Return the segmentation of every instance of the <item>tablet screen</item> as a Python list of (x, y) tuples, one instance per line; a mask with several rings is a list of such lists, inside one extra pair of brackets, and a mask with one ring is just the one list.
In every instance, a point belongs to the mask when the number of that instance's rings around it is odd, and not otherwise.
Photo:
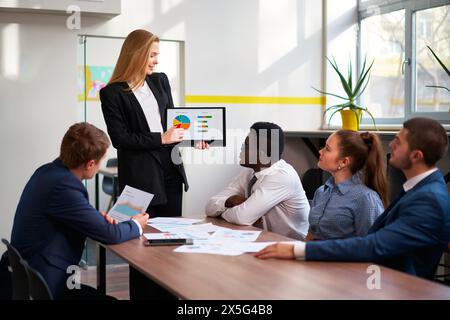
[(212, 146), (226, 146), (225, 109), (224, 107), (183, 107), (181, 108), (171, 108), (167, 109), (167, 127), (168, 129), (172, 127), (182, 128), (186, 130), (182, 145), (189, 145), (194, 146), (195, 143), (202, 140), (208, 142)]

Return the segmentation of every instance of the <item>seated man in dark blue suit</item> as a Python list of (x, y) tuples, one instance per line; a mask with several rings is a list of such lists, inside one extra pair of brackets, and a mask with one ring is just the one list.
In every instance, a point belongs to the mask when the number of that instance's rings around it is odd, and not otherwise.
[(433, 277), (438, 263), (450, 239), (450, 197), (441, 172), (436, 168), (436, 163), (445, 156), (448, 146), (448, 138), (444, 128), (436, 121), (425, 118), (414, 118), (405, 122), (401, 130), (390, 144), (391, 152), (390, 164), (402, 170), (407, 179), (403, 187), (404, 191), (400, 194), (374, 223), (367, 236), (325, 241), (301, 242), (295, 244), (286, 244), (278, 243), (267, 247), (256, 254), (257, 258), (293, 258), (309, 260), (332, 261), (350, 261), (373, 262), (421, 277), (429, 279)]
[[(37, 169), (26, 185), (21, 197), (16, 211), (11, 238), (11, 244), (16, 247), (24, 259), (33, 267), (39, 271), (46, 281), (55, 298), (80, 297), (83, 293), (76, 289), (68, 290), (66, 283), (68, 276), (68, 267), (79, 263), (85, 243), (86, 237), (108, 244), (120, 243), (140, 236), (148, 218), (147, 213), (142, 213), (135, 216), (130, 221), (118, 223), (103, 213), (100, 213), (89, 204), (87, 191), (81, 180), (93, 178), (98, 170), (110, 144), (108, 137), (103, 131), (87, 123), (78, 123), (70, 127), (62, 140), (59, 158)], [(95, 296), (94, 289), (83, 286), (85, 293), (84, 297)]]

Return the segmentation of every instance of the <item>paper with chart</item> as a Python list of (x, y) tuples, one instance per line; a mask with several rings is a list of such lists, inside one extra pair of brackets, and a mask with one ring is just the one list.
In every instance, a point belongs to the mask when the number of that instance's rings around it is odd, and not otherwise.
[(145, 233), (144, 236), (148, 239), (179, 239), (183, 238), (186, 239), (201, 240), (205, 240), (209, 238), (210, 236), (208, 233), (204, 232), (163, 232), (161, 233)]
[(203, 245), (213, 245), (221, 244), (225, 246), (227, 250), (234, 251), (238, 251), (242, 253), (258, 252), (268, 246), (277, 242), (248, 242), (230, 241), (226, 241), (210, 238), (206, 240), (200, 239), (194, 240), (194, 245), (202, 246)]
[(155, 217), (157, 218), (152, 218), (148, 220), (147, 224), (150, 225), (189, 225), (202, 221), (202, 219), (179, 218), (168, 217)]
[(165, 232), (161, 233), (145, 233), (143, 234), (146, 239), (151, 240), (156, 240), (175, 239), (187, 239), (200, 240), (204, 240), (209, 238), (209, 234), (205, 233), (178, 233)]
[(163, 239), (170, 238), (185, 238), (194, 240), (194, 245), (184, 245), (177, 248), (173, 251), (181, 253), (197, 253), (236, 256), (248, 252), (257, 252), (275, 242), (255, 242), (261, 233), (261, 231), (240, 230), (234, 230), (209, 223), (198, 223), (204, 220), (198, 219), (176, 218), (169, 218), (160, 217), (149, 219), (148, 225), (162, 232), (163, 233), (143, 234), (147, 238)]
[(228, 230), (220, 229), (222, 230), (217, 230), (211, 237), (211, 239), (218, 240), (232, 240), (240, 242), (252, 242), (256, 240), (259, 236), (261, 232), (261, 231), (238, 230), (226, 229)]
[[(243, 242), (232, 240), (226, 240), (214, 239), (211, 237), (207, 240), (194, 240), (194, 244), (189, 246), (185, 245), (179, 247), (174, 250), (175, 252), (186, 253), (197, 253), (210, 254), (225, 255), (234, 256), (246, 253), (256, 253), (270, 245), (277, 242)], [(296, 241), (283, 241), (283, 243), (293, 243)]]
[(227, 255), (234, 256), (249, 252), (257, 252), (276, 242), (254, 242), (258, 237), (262, 231), (235, 230), (223, 228), (214, 232), (212, 236), (205, 240), (199, 239), (194, 241), (194, 245), (186, 246), (181, 246), (175, 249), (174, 252), (187, 253), (201, 253), (208, 254)]
[(214, 232), (221, 229), (225, 229), (229, 230), (229, 229), (214, 225), (211, 223), (206, 223), (202, 224), (182, 225), (170, 225), (162, 224), (150, 225), (150, 226), (163, 232), (205, 232), (207, 233)]
[(120, 222), (129, 220), (133, 216), (146, 210), (154, 196), (153, 194), (146, 192), (140, 190), (127, 185), (122, 192), (118, 199), (114, 205), (108, 213), (109, 216)]
[(174, 229), (182, 227), (186, 227), (198, 222), (202, 221), (202, 219), (183, 218), (165, 217), (157, 217), (148, 220), (147, 225), (156, 229), (163, 232), (170, 232)]
[(255, 253), (260, 251), (270, 245), (276, 243), (274, 242), (233, 242), (231, 245), (232, 248), (237, 251), (241, 251), (243, 253)]
[(184, 245), (179, 247), (174, 250), (175, 252), (184, 253), (197, 253), (214, 254), (223, 255), (236, 256), (242, 254), (242, 252), (234, 249), (235, 248), (230, 247), (225, 243), (215, 243), (206, 242), (201, 244), (188, 245)]
[(182, 108), (167, 108), (167, 128), (173, 127), (186, 129), (183, 140), (204, 140), (209, 141), (218, 140), (223, 141), (225, 134), (224, 120), (225, 116), (225, 108), (219, 108), (197, 107), (195, 108), (184, 107)]
[(193, 239), (208, 239), (210, 236), (209, 232), (213, 232), (223, 227), (216, 226), (211, 223), (206, 223), (198, 224), (198, 222), (203, 221), (202, 219), (182, 218), (178, 218), (159, 217), (150, 219), (147, 224), (148, 225), (164, 233), (168, 233), (175, 234), (182, 237)]

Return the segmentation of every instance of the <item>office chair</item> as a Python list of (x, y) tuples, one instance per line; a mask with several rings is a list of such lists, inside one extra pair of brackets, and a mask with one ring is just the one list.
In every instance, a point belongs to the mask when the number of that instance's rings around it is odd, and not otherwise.
[(45, 280), (40, 273), (29, 265), (23, 258), (20, 262), (24, 268), (27, 274), (29, 291), (29, 300), (53, 300), (52, 294)]
[(445, 183), (447, 183), (447, 185), (450, 181), (450, 172), (448, 172), (444, 177)]
[(330, 176), (331, 175), (327, 172), (326, 172), (319, 168), (311, 168), (306, 171), (301, 179), (303, 187), (305, 191), (306, 195), (309, 200), (312, 200), (314, 196), (316, 190), (322, 185), (323, 185)]
[(5, 244), (7, 248), (9, 264), (10, 268), (11, 275), (12, 289), (12, 300), (29, 300), (29, 291), (27, 274), (25, 269), (20, 261), (23, 260), (20, 254), (15, 247), (14, 247), (5, 239), (0, 240)]
[[(108, 207), (106, 211), (108, 212), (112, 206), (115, 199), (118, 193), (119, 186), (118, 185), (118, 180), (119, 179), (105, 176), (103, 177), (102, 188), (103, 192), (104, 192), (112, 197), (111, 198), (109, 202)], [(106, 167), (117, 167), (118, 163), (118, 162), (117, 158), (111, 158), (107, 160)]]
[[(450, 285), (450, 273), (444, 273), (442, 274), (435, 274), (434, 279), (439, 281), (441, 284), (442, 282), (445, 284)], [(450, 271), (450, 265), (446, 262), (444, 257), (444, 263), (439, 263), (438, 266), (444, 267), (444, 272), (448, 272), (449, 269)], [(450, 242), (449, 242), (444, 252), (444, 255), (450, 255)], [(444, 176), (444, 181), (448, 184), (450, 181), (450, 172)]]

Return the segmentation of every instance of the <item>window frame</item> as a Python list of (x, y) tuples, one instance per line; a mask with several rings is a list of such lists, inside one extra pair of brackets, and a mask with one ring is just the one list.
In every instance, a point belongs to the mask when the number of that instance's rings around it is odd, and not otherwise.
[[(359, 0), (357, 2), (358, 17), (357, 20), (358, 25), (357, 40), (357, 59), (358, 71), (359, 73), (362, 61), (361, 42), (362, 38), (361, 31), (361, 23), (365, 18), (388, 13), (400, 10), (405, 10), (405, 49), (403, 62), (404, 66), (405, 95), (404, 114), (404, 118), (395, 118), (391, 117), (375, 118), (378, 126), (402, 124), (405, 120), (418, 116), (433, 118), (445, 125), (450, 125), (450, 117), (449, 112), (426, 112), (416, 111), (416, 27), (415, 14), (417, 11), (450, 5), (450, 0), (429, 0), (425, 1), (415, 0), (373, 0), (363, 2)], [(368, 125), (371, 123), (369, 119), (363, 119), (361, 124)]]

